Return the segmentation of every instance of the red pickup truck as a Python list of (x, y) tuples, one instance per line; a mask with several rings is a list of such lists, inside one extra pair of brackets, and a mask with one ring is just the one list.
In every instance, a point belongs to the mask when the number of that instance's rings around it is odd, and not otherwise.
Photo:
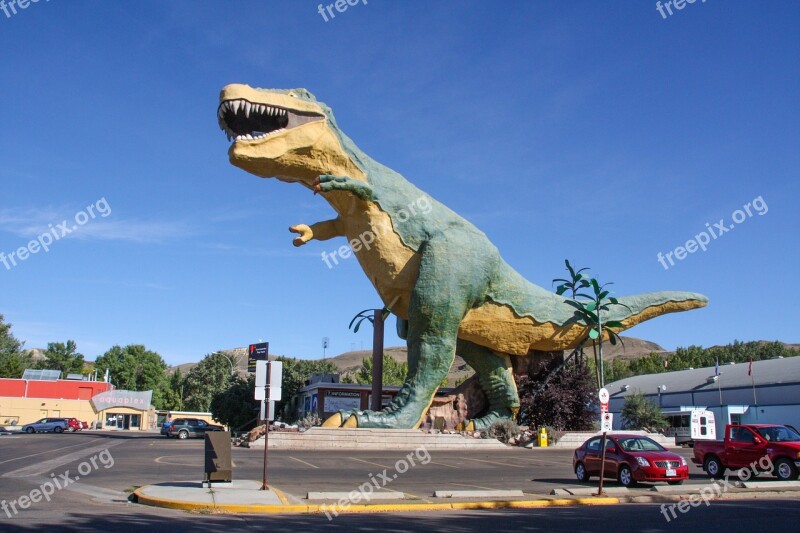
[(791, 426), (763, 424), (749, 424), (745, 425), (731, 424), (726, 426), (724, 441), (711, 441), (695, 440), (693, 462), (713, 478), (721, 479), (726, 469), (750, 469), (754, 475), (760, 472), (770, 472), (780, 480), (793, 480), (797, 478), (800, 467), (800, 434)]

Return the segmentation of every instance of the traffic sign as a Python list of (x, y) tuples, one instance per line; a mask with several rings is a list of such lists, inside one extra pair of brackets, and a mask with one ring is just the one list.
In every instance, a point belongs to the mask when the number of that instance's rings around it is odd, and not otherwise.
[(601, 432), (605, 433), (611, 431), (613, 426), (613, 414), (608, 412), (604, 412), (601, 417)]
[(605, 388), (601, 388), (598, 392), (598, 398), (601, 404), (606, 404), (609, 402), (610, 396), (609, 391)]
[(256, 369), (254, 399), (259, 400), (280, 401), (282, 398), (282, 362), (278, 361), (266, 362), (268, 361), (256, 361)]
[(256, 371), (256, 361), (268, 361), (268, 348), (269, 344), (266, 342), (262, 342), (249, 345), (248, 352), (248, 372), (252, 373)]

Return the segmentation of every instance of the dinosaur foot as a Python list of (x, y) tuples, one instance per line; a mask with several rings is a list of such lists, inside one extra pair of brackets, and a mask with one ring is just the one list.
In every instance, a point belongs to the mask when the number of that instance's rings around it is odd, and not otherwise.
[(341, 411), (331, 416), (323, 423), (322, 427), (365, 428), (411, 429), (418, 427), (420, 420), (420, 415), (414, 416), (402, 410), (396, 411)]
[(504, 408), (497, 408), (492, 410), (484, 416), (476, 419), (470, 419), (466, 420), (457, 426), (457, 429), (463, 431), (478, 431), (487, 430), (494, 423), (506, 420), (514, 420), (514, 414), (510, 409)]

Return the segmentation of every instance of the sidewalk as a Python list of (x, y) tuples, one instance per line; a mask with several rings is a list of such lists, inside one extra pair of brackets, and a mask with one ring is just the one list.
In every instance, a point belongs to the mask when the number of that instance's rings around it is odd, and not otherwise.
[(235, 481), (231, 483), (213, 483), (211, 489), (198, 483), (166, 483), (141, 487), (133, 493), (139, 504), (183, 510), (199, 510), (238, 513), (281, 514), (301, 514), (318, 513), (335, 514), (361, 512), (393, 512), (517, 508), (538, 508), (554, 506), (585, 505), (604, 505), (620, 503), (618, 498), (556, 498), (545, 496), (524, 495), (517, 499), (485, 500), (481, 498), (443, 498), (405, 499), (404, 493), (396, 493), (399, 499), (389, 500), (374, 498), (375, 503), (355, 503), (362, 501), (353, 493), (326, 493), (340, 497), (310, 501), (287, 496), (273, 485), (266, 491), (260, 491), (261, 481)]
[[(190, 511), (260, 514), (325, 514), (329, 517), (347, 513), (412, 512), (516, 508), (517, 509), (593, 505), (612, 505), (630, 503), (672, 503), (690, 499), (695, 493), (691, 487), (684, 487), (679, 495), (677, 487), (671, 487), (668, 495), (659, 490), (649, 494), (629, 495), (622, 491), (599, 497), (593, 494), (597, 490), (588, 488), (580, 494), (553, 495), (529, 494), (518, 491), (447, 491), (428, 497), (415, 497), (398, 492), (377, 492), (369, 496), (357, 491), (349, 492), (308, 493), (306, 499), (286, 494), (273, 486), (262, 492), (260, 481), (242, 480), (229, 483), (213, 483), (210, 489), (207, 484), (179, 482), (144, 486), (134, 492), (135, 501), (139, 504)], [(790, 495), (795, 498), (800, 487), (800, 481), (790, 487), (775, 487), (776, 490), (754, 489), (737, 489), (713, 499), (752, 499)]]

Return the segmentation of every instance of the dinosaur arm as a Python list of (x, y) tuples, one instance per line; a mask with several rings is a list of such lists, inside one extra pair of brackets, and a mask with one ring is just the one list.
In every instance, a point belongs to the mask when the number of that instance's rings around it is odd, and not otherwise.
[(337, 218), (313, 224), (309, 226), (305, 224), (299, 224), (288, 228), (292, 232), (301, 235), (293, 240), (293, 244), (298, 247), (303, 245), (312, 239), (323, 241), (339, 236), (344, 236), (344, 232), (341, 227), (341, 221), (339, 217)]
[(359, 198), (363, 200), (373, 200), (374, 196), (372, 187), (367, 183), (344, 176), (321, 175), (312, 183), (315, 194), (336, 191), (347, 191), (352, 193)]

